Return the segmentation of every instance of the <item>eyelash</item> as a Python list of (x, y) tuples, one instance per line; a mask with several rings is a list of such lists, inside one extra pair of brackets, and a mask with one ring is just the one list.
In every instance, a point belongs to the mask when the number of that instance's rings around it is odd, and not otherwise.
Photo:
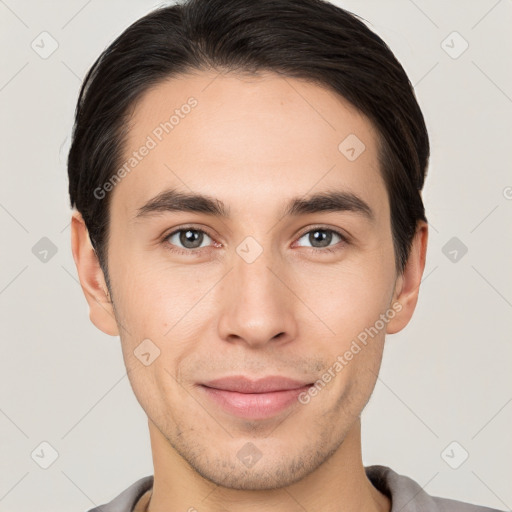
[[(183, 231), (192, 230), (206, 235), (213, 239), (213, 238), (207, 231), (191, 226), (183, 226), (174, 230), (170, 233), (165, 235), (162, 240), (165, 248), (171, 252), (183, 255), (197, 255), (202, 253), (201, 249), (205, 249), (206, 248), (192, 249), (184, 249), (178, 248), (174, 245), (168, 242), (168, 239), (172, 236)], [(309, 249), (315, 253), (322, 252), (334, 253), (340, 250), (340, 247), (336, 247), (338, 244), (347, 245), (350, 243), (347, 237), (338, 231), (322, 226), (314, 226), (301, 234), (297, 239), (297, 240), (311, 232), (316, 230), (330, 232), (340, 237), (341, 241), (333, 247), (318, 248), (310, 247)]]

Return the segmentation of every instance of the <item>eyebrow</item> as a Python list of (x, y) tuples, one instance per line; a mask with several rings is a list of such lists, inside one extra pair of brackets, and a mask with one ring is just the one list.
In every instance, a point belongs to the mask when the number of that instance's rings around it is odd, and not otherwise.
[[(138, 209), (134, 218), (135, 220), (165, 212), (186, 212), (201, 213), (226, 219), (230, 219), (230, 209), (221, 201), (211, 196), (193, 193), (182, 192), (174, 189), (169, 189), (163, 191), (151, 199)], [(283, 216), (297, 216), (325, 212), (353, 212), (371, 222), (375, 222), (375, 213), (367, 203), (354, 193), (346, 191), (328, 191), (314, 194), (308, 197), (297, 197), (290, 200), (284, 209)]]

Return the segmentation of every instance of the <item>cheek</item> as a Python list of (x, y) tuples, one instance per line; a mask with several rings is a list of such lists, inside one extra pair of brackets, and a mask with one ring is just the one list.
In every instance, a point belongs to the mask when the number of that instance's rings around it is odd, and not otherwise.
[[(162, 310), (172, 315), (174, 309), (180, 305), (187, 294), (186, 290), (193, 288), (198, 276), (197, 272), (192, 271), (190, 267), (171, 265), (163, 259), (151, 259), (143, 254), (133, 252), (123, 258), (117, 258), (118, 264), (114, 266), (112, 274), (115, 282), (117, 291), (117, 301), (125, 312), (130, 314), (130, 323), (137, 322), (144, 322), (150, 318), (160, 317)], [(114, 256), (111, 261), (115, 261)]]
[[(310, 279), (305, 280), (301, 275), (294, 281), (300, 284), (300, 289), (297, 293), (311, 309), (326, 336), (333, 337), (343, 340), (355, 335), (361, 330), (373, 324), (388, 307), (392, 291), (393, 275), (382, 261), (369, 264), (351, 264), (328, 267), (322, 267), (315, 269), (314, 282)], [(327, 329), (318, 318), (324, 321), (334, 333)]]
[(121, 320), (129, 331), (123, 333), (122, 342), (127, 367), (136, 366), (140, 363), (133, 356), (133, 352), (144, 339), (151, 339), (160, 351), (159, 360), (164, 361), (171, 367), (176, 365), (192, 351), (197, 344), (193, 342), (201, 335), (203, 323), (219, 314), (218, 307), (219, 302), (213, 300), (214, 294), (212, 289), (225, 272), (221, 270), (200, 271), (191, 265), (172, 265), (166, 262), (152, 261), (132, 263), (130, 272), (119, 269), (116, 277), (120, 280), (116, 302)]

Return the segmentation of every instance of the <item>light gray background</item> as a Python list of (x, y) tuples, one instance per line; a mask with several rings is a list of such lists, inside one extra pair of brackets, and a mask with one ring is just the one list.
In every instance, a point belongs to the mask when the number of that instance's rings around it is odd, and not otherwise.
[[(372, 28), (390, 45), (414, 84), (429, 130), (433, 150), (424, 195), (430, 230), (427, 262), (416, 314), (403, 332), (387, 338), (382, 370), (374, 393), (363, 415), (363, 457), (365, 465), (384, 464), (415, 479), (428, 493), (509, 510), (512, 505), (512, 442), (509, 429), (512, 419), (511, 335), (512, 331), (512, 179), (510, 154), (512, 101), (511, 44), (512, 4), (510, 0), (453, 1), (399, 0), (392, 1), (348, 0), (335, 3), (364, 17)], [(2, 235), (0, 277), (1, 350), (0, 367), (0, 511), (83, 511), (110, 500), (138, 478), (153, 473), (146, 417), (132, 393), (122, 359), (119, 339), (104, 335), (91, 324), (71, 254), (66, 165), (73, 115), (81, 79), (100, 52), (132, 22), (160, 4), (151, 0), (71, 1), (0, 0), (0, 31), (2, 62), (0, 69), (1, 153), (0, 225)], [(442, 250), (454, 236), (469, 249), (454, 262)], [(30, 45), (51, 49), (51, 39), (39, 35), (46, 30), (59, 45), (53, 54), (43, 59)], [(33, 248), (44, 236), (51, 240), (58, 252), (45, 256)], [(47, 470), (39, 466), (52, 460), (46, 441), (59, 455)], [(449, 466), (461, 461), (465, 449), (470, 457), (456, 470)], [(456, 31), (470, 46), (455, 59), (465, 42), (451, 32)], [(454, 440), (458, 445), (445, 451)]]

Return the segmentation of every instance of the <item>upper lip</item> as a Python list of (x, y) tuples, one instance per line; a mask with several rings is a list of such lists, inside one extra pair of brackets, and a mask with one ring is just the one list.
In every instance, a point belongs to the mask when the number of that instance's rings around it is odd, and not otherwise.
[(202, 383), (203, 386), (224, 390), (246, 393), (260, 393), (296, 389), (301, 388), (310, 384), (310, 383), (280, 376), (270, 376), (257, 380), (253, 380), (244, 376), (229, 376)]

